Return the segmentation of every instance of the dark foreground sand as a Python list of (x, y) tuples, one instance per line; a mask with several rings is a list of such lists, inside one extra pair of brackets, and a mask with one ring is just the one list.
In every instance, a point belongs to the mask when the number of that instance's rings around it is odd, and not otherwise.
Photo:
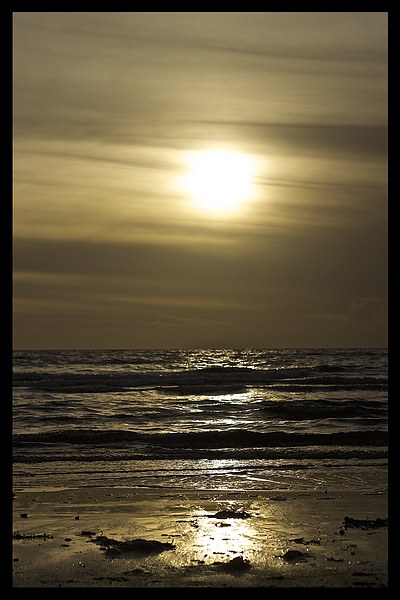
[(301, 493), (281, 491), (243, 492), (163, 490), (116, 488), (82, 488), (78, 489), (14, 490), (13, 511), (13, 586), (18, 588), (43, 587), (225, 588), (229, 587), (298, 588), (334, 587), (339, 588), (388, 588), (388, 522), (387, 493), (336, 492), (332, 491)]

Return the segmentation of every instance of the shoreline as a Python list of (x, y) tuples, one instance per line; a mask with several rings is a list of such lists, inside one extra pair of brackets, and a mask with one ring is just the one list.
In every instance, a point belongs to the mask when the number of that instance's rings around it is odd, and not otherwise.
[(138, 588), (319, 588), (384, 588), (388, 587), (388, 498), (387, 492), (327, 490), (323, 491), (253, 490), (188, 490), (181, 488), (83, 487), (79, 488), (15, 488), (13, 503), (13, 588), (59, 587)]

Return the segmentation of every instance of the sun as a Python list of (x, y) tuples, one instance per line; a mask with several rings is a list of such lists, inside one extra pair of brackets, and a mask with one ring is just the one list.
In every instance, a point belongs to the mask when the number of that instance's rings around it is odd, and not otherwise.
[(195, 202), (197, 208), (207, 212), (220, 215), (225, 214), (231, 214), (239, 211), (243, 203), (251, 198), (254, 194), (254, 162), (249, 155), (235, 151), (216, 149), (190, 153), (187, 162), (188, 169), (181, 182), (181, 186), (186, 194)]

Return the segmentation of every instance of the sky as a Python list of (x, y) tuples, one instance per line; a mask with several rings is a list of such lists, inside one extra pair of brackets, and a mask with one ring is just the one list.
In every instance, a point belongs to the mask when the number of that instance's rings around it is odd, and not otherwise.
[(15, 12), (13, 16), (13, 301), (14, 349), (368, 347), (387, 346), (388, 216), (387, 175), (387, 12), (279, 12), (161, 12)]

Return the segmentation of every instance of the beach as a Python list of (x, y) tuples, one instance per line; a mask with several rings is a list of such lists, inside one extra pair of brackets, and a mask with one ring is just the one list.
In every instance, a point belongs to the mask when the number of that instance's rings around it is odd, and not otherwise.
[(188, 490), (176, 488), (86, 487), (76, 488), (14, 488), (13, 507), (13, 588), (57, 587), (129, 588), (388, 588), (388, 497), (385, 491), (366, 492), (335, 489), (302, 491), (278, 490)]
[(388, 512), (387, 359), (386, 350), (287, 349), (265, 350), (121, 351), (30, 351), (15, 353), (13, 416), (13, 588), (63, 587), (122, 588), (384, 588), (388, 586)]

